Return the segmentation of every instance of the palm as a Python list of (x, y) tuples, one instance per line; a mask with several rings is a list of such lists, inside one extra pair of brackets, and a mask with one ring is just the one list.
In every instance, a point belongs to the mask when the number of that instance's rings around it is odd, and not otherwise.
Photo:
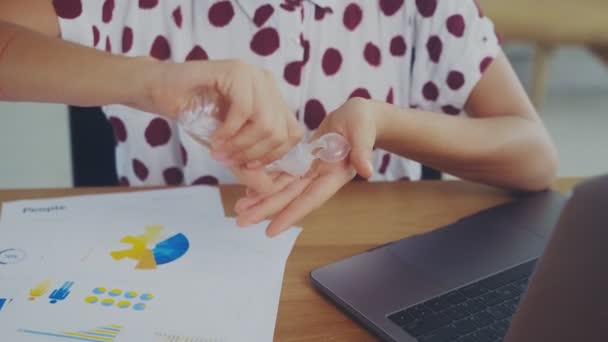
[(298, 178), (282, 175), (282, 179), (277, 182), (275, 192), (267, 196), (258, 195), (246, 197), (237, 203), (237, 211), (239, 215), (239, 223), (244, 225), (254, 223), (274, 214), (272, 221), (267, 230), (268, 235), (274, 236), (279, 233), (324, 203), (344, 185), (354, 177), (355, 171), (346, 160), (339, 163), (319, 163), (314, 166), (309, 174), (303, 178)]

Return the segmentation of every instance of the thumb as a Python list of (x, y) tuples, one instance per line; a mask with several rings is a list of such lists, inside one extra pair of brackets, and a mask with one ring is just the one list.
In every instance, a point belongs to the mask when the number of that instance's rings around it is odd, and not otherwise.
[(350, 154), (350, 162), (351, 164), (359, 175), (365, 178), (371, 177), (373, 173), (373, 167), (371, 161), (372, 158), (373, 144), (357, 143), (359, 144), (353, 144)]

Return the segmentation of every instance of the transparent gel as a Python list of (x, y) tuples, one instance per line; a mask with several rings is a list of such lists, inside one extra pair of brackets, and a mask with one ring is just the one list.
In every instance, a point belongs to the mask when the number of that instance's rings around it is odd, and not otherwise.
[[(280, 159), (266, 166), (266, 170), (270, 172), (277, 171), (282, 171), (298, 177), (304, 176), (310, 169), (313, 162), (317, 159), (330, 163), (335, 163), (344, 160), (348, 155), (350, 151), (350, 146), (347, 140), (341, 135), (337, 133), (328, 133), (309, 143), (301, 142)], [(213, 133), (221, 124), (219, 117), (220, 113), (220, 109), (218, 105), (218, 98), (208, 93), (204, 93), (194, 97), (180, 110), (178, 121), (178, 125), (186, 132), (197, 140), (208, 144)]]

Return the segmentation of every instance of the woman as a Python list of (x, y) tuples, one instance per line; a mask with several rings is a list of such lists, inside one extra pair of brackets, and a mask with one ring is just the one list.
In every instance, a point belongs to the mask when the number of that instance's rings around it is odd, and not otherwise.
[[(466, 179), (518, 190), (533, 191), (547, 188), (556, 174), (556, 152), (540, 120), (501, 50), (492, 25), (472, 0), (278, 1), (107, 0), (98, 2), (71, 0), (13, 0), (0, 3), (0, 90), (3, 99), (60, 102), (81, 105), (103, 105), (117, 138), (117, 172), (123, 184), (139, 185), (221, 183), (234, 182), (230, 168), (240, 181), (257, 190), (237, 203), (240, 224), (247, 225), (274, 215), (268, 234), (275, 235), (324, 202), (357, 173), (374, 181), (416, 180), (420, 178), (420, 162)], [(340, 164), (317, 164), (304, 179), (263, 173), (263, 166), (281, 156), (301, 138), (300, 126), (306, 128), (305, 136), (333, 131), (343, 134), (353, 147), (348, 161)], [(173, 121), (182, 105), (199, 91), (219, 92), (226, 109), (225, 122), (213, 137), (210, 152), (179, 131)], [(55, 37), (79, 44), (70, 44)]]

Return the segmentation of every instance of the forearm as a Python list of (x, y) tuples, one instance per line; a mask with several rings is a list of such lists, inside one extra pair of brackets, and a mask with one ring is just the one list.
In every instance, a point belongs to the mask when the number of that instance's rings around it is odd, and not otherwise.
[(556, 153), (545, 130), (540, 122), (520, 116), (501, 116), (482, 118), (458, 117), (442, 114), (400, 109), (394, 106), (382, 103), (373, 103), (381, 121), (378, 134), (377, 146), (462, 178), (517, 190), (535, 191), (547, 188), (555, 175), (557, 160)]
[(138, 97), (142, 96), (147, 80), (151, 76), (147, 71), (149, 62), (136, 58), (121, 57), (47, 36), (14, 24), (0, 21), (0, 100), (48, 102), (63, 103), (84, 106), (90, 106), (114, 103), (121, 104), (128, 104)]

